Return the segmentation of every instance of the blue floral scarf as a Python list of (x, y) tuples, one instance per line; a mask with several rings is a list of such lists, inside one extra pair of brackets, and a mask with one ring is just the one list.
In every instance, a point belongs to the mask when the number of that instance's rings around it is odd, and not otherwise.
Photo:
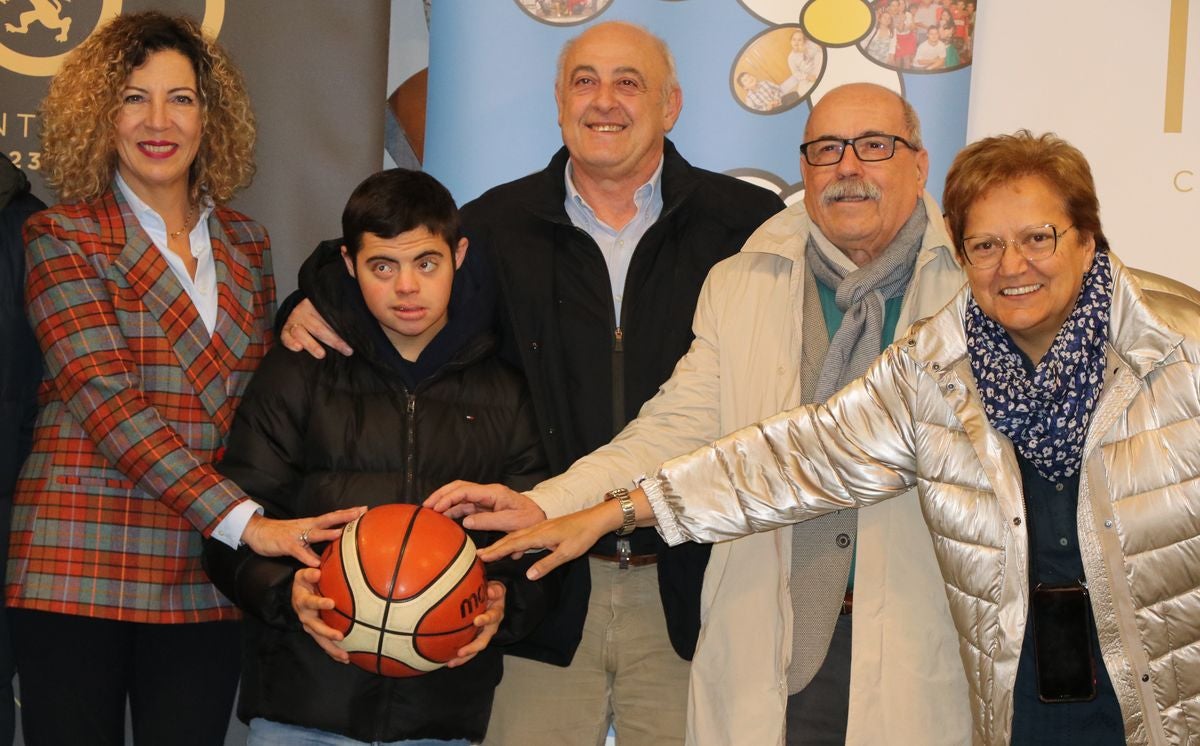
[(983, 313), (972, 297), (968, 302), (965, 325), (970, 363), (989, 423), (1013, 442), (1015, 448), (1034, 465), (1044, 478), (1057, 482), (1079, 472), (1084, 439), (1103, 383), (1112, 289), (1111, 263), (1106, 252), (1097, 250), (1093, 264), (1085, 277), (1077, 303), (1055, 338), (1047, 354), (1030, 375), (1023, 356), (1005, 329)]

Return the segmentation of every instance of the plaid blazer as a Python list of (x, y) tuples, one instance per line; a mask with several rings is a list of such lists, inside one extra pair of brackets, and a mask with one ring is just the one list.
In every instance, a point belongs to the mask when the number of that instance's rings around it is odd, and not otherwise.
[(211, 340), (190, 298), (132, 213), (118, 189), (111, 188), (95, 201), (57, 205), (32, 217), (25, 228), (29, 266), (27, 289), (29, 312), (46, 364), (33, 447), (15, 490), (6, 602), (14, 607), (139, 622), (180, 623), (237, 618), (231, 604), (212, 586), (200, 565), (201, 541), (245, 494), (214, 470), (245, 386), (269, 344), (275, 297), (267, 233), (261, 226), (233, 210), (217, 207), (208, 218), (219, 294), (218, 318)]

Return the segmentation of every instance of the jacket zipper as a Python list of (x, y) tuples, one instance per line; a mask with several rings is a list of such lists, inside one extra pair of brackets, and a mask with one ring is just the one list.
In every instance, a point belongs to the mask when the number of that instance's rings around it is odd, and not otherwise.
[[(622, 430), (627, 422), (625, 414), (624, 359), (623, 340), (624, 332), (621, 322), (617, 317), (615, 309), (610, 300), (608, 305), (612, 335), (610, 362), (612, 382), (611, 386), (612, 406), (612, 437)], [(602, 264), (603, 257), (597, 244), (585, 230), (572, 224), (572, 228), (587, 240), (601, 257)], [(624, 314), (625, 305), (622, 301), (622, 318)], [(628, 277), (626, 277), (626, 286), (628, 286)], [(610, 287), (610, 294), (614, 291)]]
[(613, 432), (614, 436), (622, 430), (626, 423), (625, 412), (623, 341), (623, 328), (618, 325), (614, 327), (612, 353), (612, 395), (613, 417)]
[(406, 500), (411, 501), (415, 499), (415, 419), (416, 397), (414, 393), (406, 393), (406, 431), (405, 435), (406, 441), (405, 492)]

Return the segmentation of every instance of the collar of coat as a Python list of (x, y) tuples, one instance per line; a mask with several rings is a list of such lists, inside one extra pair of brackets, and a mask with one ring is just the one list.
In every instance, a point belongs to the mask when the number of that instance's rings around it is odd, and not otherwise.
[[(814, 225), (807, 214), (802, 200), (798, 200), (763, 224), (742, 250), (747, 253), (765, 253), (777, 255), (794, 262), (802, 261), (807, 238)], [(936, 218), (943, 213), (930, 193), (924, 192), (922, 198), (929, 218), (922, 240), (922, 247), (918, 256), (914, 275), (931, 262), (937, 262), (951, 268), (957, 267), (950, 239), (941, 220)]]
[[(1143, 378), (1156, 368), (1169, 363), (1186, 336), (1200, 341), (1200, 292), (1174, 280), (1125, 266), (1111, 251), (1114, 285), (1110, 320), (1109, 351), (1118, 356), (1138, 378)], [(970, 290), (965, 286), (947, 306), (933, 316), (914, 324), (904, 339), (898, 341), (915, 361), (924, 368), (947, 375), (966, 359), (966, 338), (963, 320)]]
[[(86, 203), (88, 207), (99, 219), (98, 239), (107, 245), (118, 247), (124, 247), (132, 241), (128, 227), (139, 226), (132, 208), (127, 202), (114, 183), (98, 197)], [(236, 234), (233, 225), (236, 221), (230, 217), (242, 218), (221, 205), (216, 205), (209, 217), (210, 237), (223, 241), (230, 246), (246, 242), (246, 237)], [(115, 215), (121, 215), (121, 220), (108, 219)]]
[(181, 366), (207, 410), (220, 427), (227, 428), (233, 409), (223, 386), (210, 386), (205, 372), (213, 365), (222, 380), (227, 380), (239, 365), (249, 346), (257, 341), (255, 309), (255, 280), (252, 260), (243, 252), (243, 245), (265, 239), (251, 235), (246, 218), (235, 211), (219, 206), (209, 214), (208, 225), (216, 273), (219, 312), (212, 336), (207, 332), (192, 302), (175, 303), (185, 292), (163, 256), (137, 221), (132, 208), (113, 184), (102, 195), (72, 211), (74, 219), (82, 219), (87, 231), (94, 230), (113, 266), (125, 279), (149, 314), (158, 322), (162, 334), (170, 343)]
[[(547, 167), (537, 175), (542, 184), (542, 189), (527, 190), (522, 196), (529, 210), (543, 219), (569, 225), (570, 220), (565, 211), (566, 189), (564, 176), (569, 153), (564, 145), (554, 156)], [(694, 169), (688, 161), (682, 157), (669, 139), (664, 138), (663, 165), (661, 187), (663, 202), (662, 216), (666, 216), (686, 200), (697, 184), (691, 173)]]

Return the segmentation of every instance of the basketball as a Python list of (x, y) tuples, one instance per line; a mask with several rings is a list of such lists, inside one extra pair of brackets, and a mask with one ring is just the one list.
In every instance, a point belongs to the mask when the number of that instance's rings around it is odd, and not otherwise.
[(369, 672), (394, 677), (413, 677), (441, 668), (479, 632), (472, 620), (486, 608), (486, 580), (482, 563), (476, 558), (475, 545), (459, 525), (435, 511), (413, 505), (391, 504), (371, 509), (345, 526), (341, 536), (324, 549), (318, 593), (335, 601), (335, 608), (321, 611), (322, 621), (345, 635), (338, 645), (349, 653), (351, 662)]

